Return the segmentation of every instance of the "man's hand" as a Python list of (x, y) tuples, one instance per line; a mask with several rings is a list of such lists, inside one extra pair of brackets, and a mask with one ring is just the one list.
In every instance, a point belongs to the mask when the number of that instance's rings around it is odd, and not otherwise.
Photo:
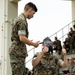
[(36, 47), (36, 49), (39, 45), (39, 41), (35, 42), (34, 43), (34, 47)]
[(66, 50), (63, 46), (62, 49), (63, 55), (66, 55)]
[(47, 49), (49, 48), (45, 46), (43, 50), (43, 53), (47, 53), (49, 49)]

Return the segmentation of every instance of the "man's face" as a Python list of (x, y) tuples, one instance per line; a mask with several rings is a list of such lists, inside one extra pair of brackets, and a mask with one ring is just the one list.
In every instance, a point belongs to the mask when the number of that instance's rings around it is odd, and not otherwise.
[(69, 61), (71, 64), (74, 63), (74, 59), (72, 58), (70, 58)]
[(35, 12), (31, 7), (28, 11), (28, 17), (26, 18), (30, 19), (33, 18), (33, 17), (35, 13)]

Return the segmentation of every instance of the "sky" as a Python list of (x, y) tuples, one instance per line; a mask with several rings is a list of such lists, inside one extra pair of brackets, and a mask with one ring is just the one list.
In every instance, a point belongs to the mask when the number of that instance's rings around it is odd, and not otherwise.
[(34, 5), (35, 3), (38, 9), (38, 11), (34, 16), (34, 18), (33, 18), (29, 20), (28, 19), (29, 34), (29, 38), (34, 40), (35, 41), (39, 40), (39, 41), (46, 37), (51, 35), (66, 25), (70, 22), (71, 22), (71, 10), (70, 12), (71, 8), (71, 2), (70, 1), (58, 0), (53, 1), (55, 0), (21, 0), (19, 3), (18, 14), (22, 13), (24, 8), (25, 4), (31, 1), (32, 3), (33, 1)]
[[(72, 20), (71, 2), (70, 0), (21, 0), (18, 4), (18, 15), (22, 13), (24, 8), (25, 4), (29, 2), (33, 2), (37, 7), (38, 8), (38, 12), (36, 13), (35, 14), (33, 18), (29, 20), (27, 20), (28, 22), (29, 35), (29, 39), (35, 41), (39, 41), (41, 42), (45, 37), (49, 37), (56, 32), (62, 28), (66, 25), (70, 23)], [(43, 47), (39, 46), (38, 48), (35, 48), (35, 52), (33, 50), (29, 52), (28, 52), (28, 56), (26, 60), (27, 61), (33, 57), (34, 53), (38, 52), (42, 50), (40, 49)], [(32, 65), (31, 62), (29, 62), (25, 65), (30, 69), (32, 69)], [(27, 49), (29, 50), (33, 48), (32, 46), (27, 46)], [(59, 34), (59, 38), (60, 36), (62, 34)], [(64, 32), (66, 32), (65, 30)]]

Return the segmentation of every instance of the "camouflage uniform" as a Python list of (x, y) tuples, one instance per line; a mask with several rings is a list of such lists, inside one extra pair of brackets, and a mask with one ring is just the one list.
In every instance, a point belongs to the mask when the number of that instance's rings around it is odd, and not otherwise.
[(12, 69), (12, 75), (25, 75), (25, 59), (27, 55), (27, 49), (25, 43), (21, 42), (19, 38), (19, 35), (23, 35), (27, 37), (28, 37), (28, 25), (26, 19), (26, 18), (23, 13), (17, 17), (12, 23), (12, 33), (11, 38), (12, 44), (10, 48), (9, 49), (10, 61)]
[(75, 61), (74, 64), (70, 64), (70, 62), (68, 68), (71, 74), (71, 75), (75, 75)]
[(70, 33), (71, 37), (70, 48), (70, 49), (72, 52), (74, 48), (75, 50), (75, 31), (71, 31)]
[(55, 49), (56, 51), (60, 51), (60, 53), (62, 49), (61, 45), (61, 41), (59, 40), (55, 41), (52, 43), (56, 46)]
[(64, 42), (64, 46), (68, 54), (69, 51), (70, 53), (70, 49), (71, 37), (67, 37), (69, 38), (66, 38)]
[[(44, 55), (36, 67), (34, 67), (34, 75), (58, 75), (59, 69), (59, 64), (60, 64), (62, 60), (60, 60), (52, 54), (48, 53)], [(34, 59), (33, 60), (37, 57), (39, 53), (38, 53), (34, 55)]]

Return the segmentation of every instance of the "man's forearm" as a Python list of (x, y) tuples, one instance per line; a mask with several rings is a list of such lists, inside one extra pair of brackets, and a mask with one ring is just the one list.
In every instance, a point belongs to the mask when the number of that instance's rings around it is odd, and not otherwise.
[(35, 46), (34, 45), (34, 43), (26, 37), (21, 35), (20, 37), (19, 35), (20, 41), (21, 41), (26, 44), (29, 45)]
[(66, 54), (65, 53), (64, 58), (63, 67), (66, 68), (68, 67), (68, 62)]
[(32, 63), (33, 67), (37, 66), (37, 65), (40, 61), (44, 54), (43, 50), (41, 53), (40, 51), (40, 53), (37, 57), (37, 58), (32, 61)]

